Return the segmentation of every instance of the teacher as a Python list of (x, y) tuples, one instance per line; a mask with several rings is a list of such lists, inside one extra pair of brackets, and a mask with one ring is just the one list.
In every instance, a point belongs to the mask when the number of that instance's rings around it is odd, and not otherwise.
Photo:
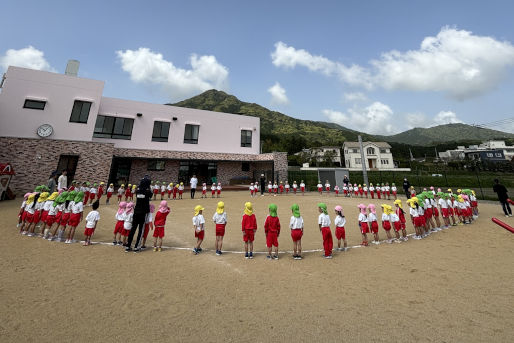
[(127, 248), (126, 246), (125, 252), (133, 251), (131, 247), (133, 238), (137, 229), (138, 233), (134, 248), (134, 252), (141, 252), (141, 238), (143, 234), (144, 230), (145, 222), (146, 215), (150, 212), (150, 201), (152, 197), (152, 192), (150, 188), (151, 180), (148, 175), (144, 175), (146, 176), (141, 180), (139, 185), (136, 191), (136, 205), (135, 205), (133, 218), (132, 227), (128, 237)]
[(197, 185), (198, 184), (198, 180), (194, 174), (190, 180), (191, 194), (191, 199), (194, 199), (195, 194)]
[(264, 196), (265, 186), (266, 186), (266, 182), (264, 174), (261, 174), (260, 181), (260, 188), (261, 196)]

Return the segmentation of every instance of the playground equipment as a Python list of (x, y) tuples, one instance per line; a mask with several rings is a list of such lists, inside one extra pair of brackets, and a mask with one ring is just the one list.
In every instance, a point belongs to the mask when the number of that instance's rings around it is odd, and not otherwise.
[(514, 228), (505, 223), (501, 221), (496, 218), (493, 217), (491, 220), (495, 223), (507, 230), (511, 232), (512, 233), (514, 233)]

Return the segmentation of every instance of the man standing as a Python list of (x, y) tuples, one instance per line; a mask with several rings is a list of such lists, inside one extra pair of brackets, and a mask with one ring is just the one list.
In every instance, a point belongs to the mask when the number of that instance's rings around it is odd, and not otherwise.
[(60, 191), (66, 188), (67, 188), (67, 170), (63, 170), (61, 176), (59, 176), (58, 181), (57, 190)]
[(141, 240), (144, 230), (146, 216), (150, 211), (150, 201), (152, 197), (152, 192), (150, 188), (151, 181), (148, 175), (147, 174), (140, 182), (139, 186), (136, 190), (136, 204), (134, 208), (132, 227), (128, 237), (127, 246), (125, 252), (132, 251), (131, 245), (135, 232), (139, 229), (136, 241), (134, 248), (134, 252), (138, 252), (141, 251)]
[(264, 174), (261, 174), (260, 181), (260, 188), (261, 196), (264, 196), (265, 188), (266, 184), (266, 180), (265, 179)]
[(506, 217), (511, 217), (512, 215), (512, 211), (509, 204), (508, 199), (508, 192), (505, 186), (501, 184), (500, 184), (498, 179), (494, 179), (493, 191), (498, 194), (497, 195), (499, 200), (502, 206), (502, 208)]
[(191, 199), (194, 199), (195, 194), (197, 185), (198, 184), (198, 180), (194, 174), (190, 180), (191, 194)]
[(409, 180), (408, 182), (407, 178), (404, 178), (403, 184), (403, 188), (405, 192), (407, 198), (408, 200), (411, 196), (410, 197), (410, 192), (409, 190), (411, 186)]
[(343, 182), (343, 184), (347, 187), (349, 186), (347, 185), (351, 182), (350, 181), (347, 175), (344, 175)]
[(53, 171), (47, 183), (47, 187), (49, 188), (49, 192), (50, 194), (54, 192), (56, 187), (56, 181), (57, 171)]

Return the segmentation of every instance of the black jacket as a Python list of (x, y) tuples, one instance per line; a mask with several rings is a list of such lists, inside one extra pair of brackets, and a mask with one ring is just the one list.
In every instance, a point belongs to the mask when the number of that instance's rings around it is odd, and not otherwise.
[(493, 187), (493, 191), (496, 192), (500, 201), (506, 201), (508, 198), (508, 192), (506, 188), (506, 187), (501, 184), (495, 184)]

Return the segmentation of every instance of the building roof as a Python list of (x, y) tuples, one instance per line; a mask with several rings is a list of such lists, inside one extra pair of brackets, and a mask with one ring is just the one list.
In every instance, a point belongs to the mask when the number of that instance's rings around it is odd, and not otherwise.
[[(363, 142), (363, 146), (369, 145), (371, 144), (376, 146), (380, 148), (391, 148), (391, 146), (386, 142), (375, 142), (365, 141), (367, 142)], [(359, 142), (353, 142), (345, 141), (344, 144), (345, 147), (352, 148), (359, 148)]]

